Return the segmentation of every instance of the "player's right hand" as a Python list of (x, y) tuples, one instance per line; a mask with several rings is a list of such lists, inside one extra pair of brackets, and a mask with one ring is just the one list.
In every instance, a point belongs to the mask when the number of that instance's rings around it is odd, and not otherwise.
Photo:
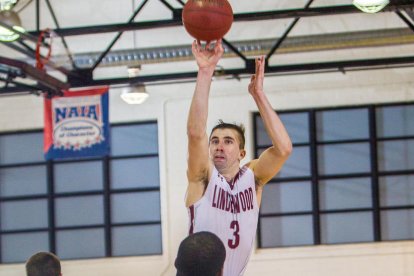
[(211, 46), (213, 44), (210, 42), (207, 43), (204, 48), (203, 48), (199, 40), (194, 40), (194, 41), (192, 45), (192, 52), (197, 62), (199, 69), (210, 69), (214, 71), (217, 64), (224, 52), (224, 51), (221, 38), (215, 42), (213, 49)]

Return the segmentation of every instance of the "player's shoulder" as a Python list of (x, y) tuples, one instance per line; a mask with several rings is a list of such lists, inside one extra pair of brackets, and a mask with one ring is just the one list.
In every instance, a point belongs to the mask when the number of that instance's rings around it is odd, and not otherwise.
[(247, 167), (245, 168), (252, 170), (253, 172), (256, 165), (257, 165), (258, 159), (254, 159), (250, 161), (243, 166), (243, 167)]

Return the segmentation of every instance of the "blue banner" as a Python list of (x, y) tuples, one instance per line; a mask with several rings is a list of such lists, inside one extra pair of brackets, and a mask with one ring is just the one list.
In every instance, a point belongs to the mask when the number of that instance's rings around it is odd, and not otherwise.
[(103, 88), (95, 88), (79, 91), (65, 91), (63, 97), (54, 97), (50, 99), (45, 99), (44, 109), (45, 118), (44, 141), (45, 160), (104, 156), (109, 154), (109, 123), (108, 116), (109, 110), (108, 87)]

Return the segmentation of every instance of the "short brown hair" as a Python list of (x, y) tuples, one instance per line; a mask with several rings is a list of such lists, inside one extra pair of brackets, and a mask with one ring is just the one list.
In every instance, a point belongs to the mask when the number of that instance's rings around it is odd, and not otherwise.
[(215, 126), (213, 128), (210, 135), (211, 138), (211, 134), (217, 129), (232, 129), (236, 131), (237, 132), (240, 144), (240, 149), (244, 149), (245, 145), (245, 128), (243, 124), (230, 123), (226, 123), (222, 120), (220, 119), (218, 124)]
[(58, 257), (52, 253), (48, 252), (38, 252), (30, 257), (26, 264), (26, 270), (27, 276), (57, 276), (61, 275), (61, 268), (60, 261)]

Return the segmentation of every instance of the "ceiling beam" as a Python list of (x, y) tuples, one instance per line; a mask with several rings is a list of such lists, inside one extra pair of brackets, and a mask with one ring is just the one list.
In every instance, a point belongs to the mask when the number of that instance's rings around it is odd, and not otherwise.
[[(383, 69), (384, 68), (398, 66), (414, 66), (414, 56), (408, 57), (399, 57), (383, 58), (359, 60), (345, 61), (339, 61), (316, 63), (284, 65), (272, 66), (266, 66), (265, 70), (266, 74), (279, 74), (283, 75), (292, 74), (299, 74), (305, 72), (314, 73), (332, 71), (344, 72), (348, 70), (358, 70), (375, 69), (375, 67)], [(91, 85), (126, 84), (160, 82), (174, 80), (184, 80), (195, 81), (197, 74), (196, 70), (193, 72), (189, 72), (169, 74), (165, 74), (144, 76), (140, 76), (132, 78), (119, 78), (96, 80), (92, 81)], [(223, 76), (228, 76), (249, 75), (254, 74), (254, 67), (249, 68), (225, 69), (219, 73)]]
[(24, 62), (0, 56), (0, 63), (16, 68), (18, 68), (28, 76), (38, 81), (39, 87), (43, 87), (50, 90), (58, 92), (62, 90), (69, 89), (70, 85), (59, 80), (51, 76), (44, 71), (40, 70), (35, 67), (28, 64)]
[[(265, 70), (267, 75), (286, 75), (303, 74), (304, 72), (311, 73), (336, 72), (342, 72), (351, 71), (380, 69), (410, 66), (414, 66), (414, 56), (407, 57), (396, 57), (346, 61), (338, 61), (317, 63), (299, 64), (271, 66), (267, 66)], [(195, 81), (197, 74), (196, 70), (193, 72), (189, 72), (141, 76), (130, 78), (121, 78), (103, 79), (91, 80), (86, 83), (74, 84), (70, 87), (112, 85), (120, 85), (142, 83), (150, 84), (154, 82), (158, 84), (185, 81)], [(240, 77), (249, 76), (254, 73), (254, 67), (220, 70), (220, 76), (225, 77)], [(0, 89), (0, 94), (8, 94), (26, 92), (28, 91), (14, 87), (4, 87)], [(38, 86), (38, 91), (43, 92), (42, 87)]]
[[(173, 14), (173, 19), (159, 20), (155, 21), (135, 22), (114, 24), (78, 27), (58, 28), (52, 31), (63, 37), (104, 33), (119, 32), (160, 28), (182, 26), (181, 15), (182, 9), (177, 9)], [(303, 17), (323, 16), (332, 15), (358, 13), (363, 13), (352, 5), (340, 5), (338, 6), (332, 6), (295, 9), (266, 11), (234, 14), (234, 22), (251, 21), (278, 19), (283, 19)], [(397, 1), (395, 3), (391, 3), (380, 12), (394, 12), (398, 10), (411, 8), (414, 7), (414, 3), (409, 4)], [(30, 31), (27, 33), (38, 38), (40, 33), (39, 31)]]

